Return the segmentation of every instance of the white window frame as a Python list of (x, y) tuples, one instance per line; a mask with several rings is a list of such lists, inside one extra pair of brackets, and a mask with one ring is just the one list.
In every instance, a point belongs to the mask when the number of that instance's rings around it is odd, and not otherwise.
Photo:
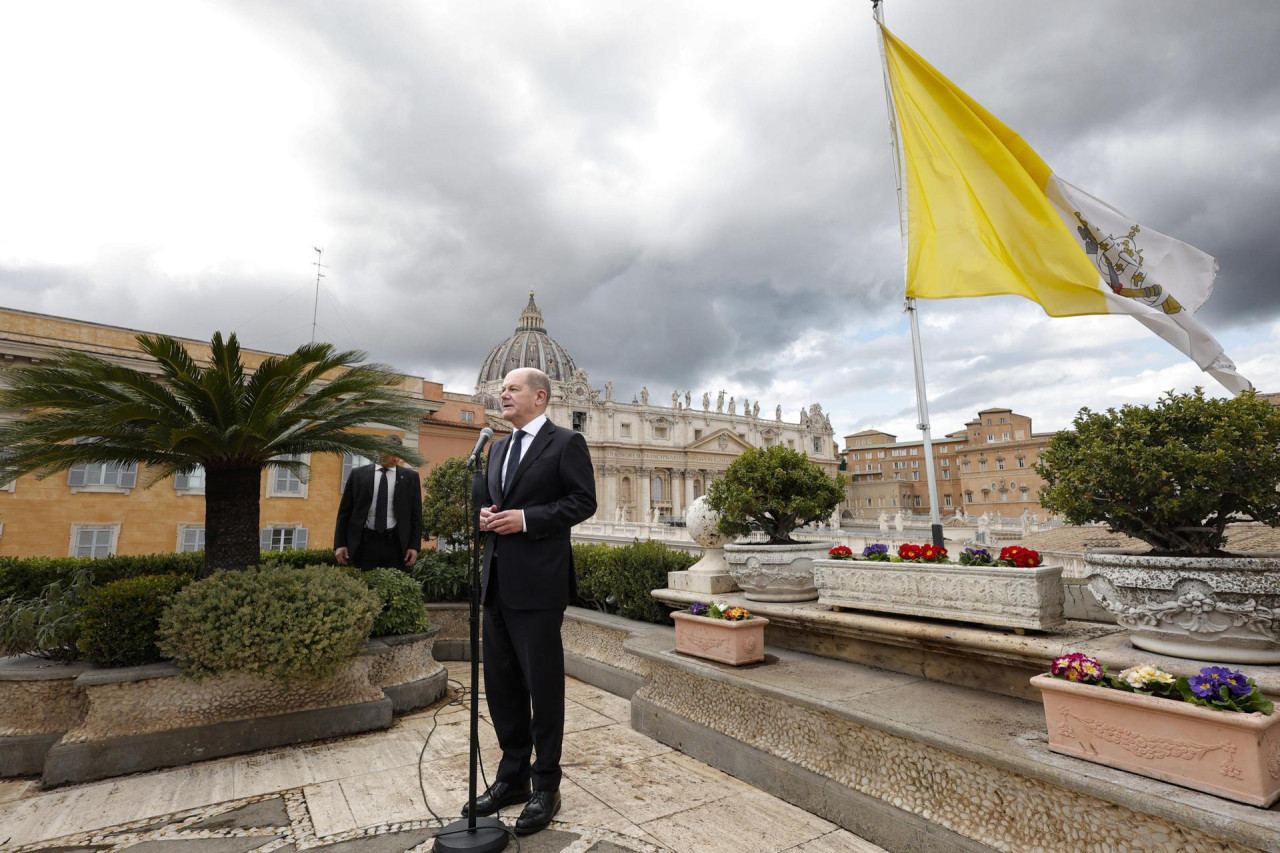
[[(197, 471), (190, 474), (174, 474), (174, 487), (177, 495), (192, 495), (201, 496), (205, 494), (205, 487), (207, 474), (203, 466), (197, 466)], [(199, 485), (192, 485), (193, 480), (198, 480)]]
[[(285, 468), (270, 464), (268, 468), (267, 498), (283, 498), (306, 499), (308, 495), (309, 483), (309, 476), (305, 479), (298, 478)], [(310, 454), (290, 454), (279, 458), (293, 457), (297, 461), (304, 463), (309, 467), (310, 461)], [(282, 489), (279, 481), (283, 478), (287, 486), (291, 481), (295, 481), (299, 484), (297, 489)]]
[[(260, 529), (260, 552), (294, 550), (305, 550), (308, 546), (309, 533), (308, 528), (298, 524), (273, 524)], [(291, 541), (287, 544), (283, 541), (287, 538)]]
[[(68, 557), (86, 556), (95, 559), (106, 556), (111, 556), (117, 553), (121, 523), (75, 523), (71, 525)], [(95, 541), (90, 550), (97, 550), (97, 533), (108, 532), (107, 554), (99, 554), (78, 555), (80, 536), (82, 532), (93, 532), (95, 536)]]
[(373, 461), (359, 454), (355, 454), (348, 451), (343, 453), (342, 463), (340, 473), (340, 484), (339, 493), (344, 492), (351, 472), (356, 468), (364, 465), (369, 464)]
[(470, 410), (463, 410), (460, 414), (460, 421), (464, 423), (473, 423), (475, 419), (475, 413)]
[[(204, 537), (205, 525), (202, 523), (179, 523), (177, 526), (177, 536), (175, 553), (192, 553), (204, 550)], [(186, 548), (186, 542), (187, 534), (194, 531), (200, 531), (196, 537), (196, 543), (201, 547), (191, 548)]]
[[(130, 494), (137, 484), (138, 466), (136, 462), (125, 465), (115, 462), (76, 464), (68, 470), (68, 484), (71, 494), (83, 492), (89, 493)], [(91, 471), (97, 471), (97, 479), (106, 481), (108, 469), (114, 469), (117, 482), (113, 484), (103, 483), (88, 483)], [(77, 474), (81, 482), (76, 483)]]

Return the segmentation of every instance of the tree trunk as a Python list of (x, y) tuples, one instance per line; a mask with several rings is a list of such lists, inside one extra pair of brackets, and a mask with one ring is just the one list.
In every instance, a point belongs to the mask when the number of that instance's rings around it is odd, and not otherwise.
[(262, 466), (234, 467), (211, 467), (206, 467), (205, 512), (205, 577), (219, 569), (241, 570), (258, 563), (260, 554), (259, 515)]

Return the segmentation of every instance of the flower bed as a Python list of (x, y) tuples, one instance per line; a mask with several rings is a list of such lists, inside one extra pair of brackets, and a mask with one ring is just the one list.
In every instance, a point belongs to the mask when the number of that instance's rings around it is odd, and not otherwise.
[(686, 610), (671, 613), (676, 629), (676, 651), (736, 666), (762, 661), (764, 657), (764, 628), (768, 623), (767, 619), (753, 616), (746, 608), (718, 603), (696, 602)]
[(1274, 715), (1274, 705), (1245, 674), (1218, 666), (1206, 666), (1194, 677), (1176, 677), (1151, 665), (1134, 666), (1112, 676), (1092, 657), (1077, 652), (1054, 659), (1050, 674), (1037, 676), (1031, 682), (1042, 691), (1051, 750), (1266, 808), (1280, 798), (1280, 715)]
[(831, 549), (827, 559), (815, 561), (815, 579), (820, 603), (835, 607), (928, 617), (1025, 630), (1049, 630), (1062, 624), (1064, 598), (1061, 583), (1061, 567), (1044, 567), (1037, 552), (1013, 546), (1003, 549), (997, 558), (984, 549), (966, 549), (958, 564), (951, 561), (945, 548), (939, 546), (903, 544), (891, 555), (888, 546), (878, 543), (866, 546), (860, 557), (844, 546)]

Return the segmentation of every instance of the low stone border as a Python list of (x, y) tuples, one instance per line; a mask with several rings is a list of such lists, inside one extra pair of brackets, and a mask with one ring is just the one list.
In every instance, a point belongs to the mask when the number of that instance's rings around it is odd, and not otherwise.
[(371, 639), (360, 655), (342, 667), (334, 677), (317, 683), (283, 684), (237, 673), (198, 681), (182, 678), (176, 665), (168, 663), (116, 668), (82, 666), (60, 678), (54, 670), (37, 670), (19, 663), (6, 667), (0, 685), (0, 701), (0, 777), (40, 773), (45, 787), (103, 778), (277, 746), (389, 727), (395, 714), (433, 704), (447, 689), (447, 673), (432, 651), (437, 628), (424, 633)]
[[(1280, 812), (1262, 810), (1049, 752), (1040, 703), (852, 666), (842, 661), (768, 647), (765, 664), (733, 668), (676, 654), (672, 629), (570, 607), (564, 623), (566, 669), (582, 680), (631, 699), (633, 728), (845, 828), (895, 853), (979, 853), (1033, 849), (1051, 853), (1124, 849), (1132, 853), (1280, 853)], [(966, 646), (947, 634), (954, 626), (941, 626), (929, 643), (964, 655)], [(861, 689), (858, 679), (872, 675), (886, 684)], [(1000, 642), (1046, 642), (1046, 638), (1000, 637)], [(921, 711), (931, 707), (939, 712), (926, 718)]]

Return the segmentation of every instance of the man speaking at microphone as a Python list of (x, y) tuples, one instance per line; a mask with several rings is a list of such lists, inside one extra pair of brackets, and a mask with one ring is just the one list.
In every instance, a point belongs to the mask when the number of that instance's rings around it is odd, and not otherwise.
[(484, 686), (489, 710), (503, 754), (493, 782), (476, 801), (477, 815), (491, 815), (507, 805), (525, 804), (515, 826), (516, 834), (530, 834), (546, 828), (560, 808), (560, 764), (564, 725), (564, 662), (560, 631), (565, 609), (576, 590), (570, 538), (571, 527), (589, 518), (596, 510), (593, 468), (584, 436), (551, 423), (545, 416), (551, 390), (547, 374), (532, 367), (510, 371), (504, 380), (500, 398), (503, 416), (516, 428), (511, 436), (494, 443), (489, 453), (480, 526), (485, 543), (482, 586)]

